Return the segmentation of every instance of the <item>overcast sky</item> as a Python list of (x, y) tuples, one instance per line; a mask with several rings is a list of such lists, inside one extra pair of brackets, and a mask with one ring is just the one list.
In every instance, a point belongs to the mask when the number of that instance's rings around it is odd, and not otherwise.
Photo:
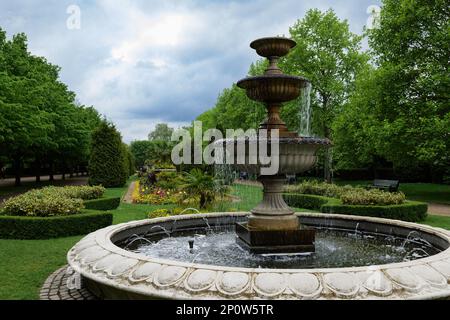
[[(221, 91), (246, 75), (250, 63), (259, 58), (249, 47), (249, 43), (256, 38), (277, 35), (289, 35), (288, 29), (311, 8), (327, 9), (332, 7), (341, 19), (347, 19), (353, 32), (360, 34), (368, 18), (367, 8), (371, 5), (380, 5), (380, 0), (246, 0), (236, 1), (214, 0), (138, 0), (134, 1), (116, 0), (79, 1), (51, 0), (0, 0), (0, 25), (9, 35), (24, 31), (28, 35), (30, 52), (44, 56), (51, 62), (62, 67), (61, 78), (77, 96), (80, 103), (93, 106), (116, 124), (127, 142), (137, 139), (145, 139), (157, 122), (167, 122), (176, 127), (189, 123), (199, 114), (212, 107)], [(81, 13), (80, 28), (67, 27), (67, 20), (74, 16), (66, 12), (71, 5), (78, 6)]]

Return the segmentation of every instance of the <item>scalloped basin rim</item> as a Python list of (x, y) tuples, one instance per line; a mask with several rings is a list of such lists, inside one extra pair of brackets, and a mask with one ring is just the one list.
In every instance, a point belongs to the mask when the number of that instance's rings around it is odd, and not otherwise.
[[(156, 259), (124, 250), (116, 246), (111, 240), (124, 232), (142, 230), (154, 225), (176, 221), (178, 225), (200, 222), (206, 216), (213, 225), (215, 220), (245, 218), (248, 212), (237, 213), (216, 213), (180, 216), (137, 221), (112, 226), (95, 231), (84, 238), (69, 251), (67, 256), (70, 266), (87, 280), (88, 287), (106, 298), (143, 298), (210, 299), (220, 298), (239, 299), (273, 298), (282, 299), (301, 299), (305, 298), (338, 299), (386, 299), (426, 299), (450, 297), (450, 250), (447, 246), (450, 242), (450, 232), (446, 230), (407, 222), (369, 217), (311, 213), (296, 213), (301, 219), (323, 219), (327, 221), (342, 221), (352, 223), (372, 223), (386, 225), (392, 228), (403, 228), (424, 232), (445, 242), (447, 249), (433, 256), (412, 261), (366, 267), (307, 269), (272, 269), (242, 268), (184, 263), (172, 260)], [(106, 257), (112, 261), (105, 270), (94, 270), (94, 265)], [(384, 279), (377, 284), (367, 279), (374, 274)], [(313, 284), (315, 289), (310, 289)]]

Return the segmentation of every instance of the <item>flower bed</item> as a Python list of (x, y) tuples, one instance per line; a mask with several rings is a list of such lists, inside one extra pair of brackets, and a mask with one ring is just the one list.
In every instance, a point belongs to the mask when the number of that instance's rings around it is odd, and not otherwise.
[(176, 192), (176, 191), (165, 190), (160, 188), (150, 188), (145, 186), (141, 186), (140, 181), (137, 181), (132, 195), (132, 199), (133, 203), (142, 204), (150, 204), (159, 205), (172, 204), (176, 204), (181, 202), (184, 196), (183, 192), (181, 191)]

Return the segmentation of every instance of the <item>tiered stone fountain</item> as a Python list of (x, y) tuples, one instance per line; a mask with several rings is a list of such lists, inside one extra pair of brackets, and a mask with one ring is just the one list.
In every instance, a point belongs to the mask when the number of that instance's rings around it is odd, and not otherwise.
[[(252, 252), (259, 253), (279, 253), (310, 252), (314, 251), (314, 242), (315, 230), (300, 225), (298, 218), (294, 215), (294, 211), (287, 205), (282, 196), (283, 186), (286, 179), (286, 174), (297, 174), (309, 170), (317, 161), (317, 152), (319, 148), (329, 146), (331, 142), (327, 139), (316, 139), (308, 137), (300, 137), (297, 133), (288, 131), (286, 125), (280, 117), (280, 110), (283, 103), (297, 98), (300, 94), (302, 88), (306, 87), (308, 80), (302, 77), (286, 75), (277, 66), (278, 59), (288, 54), (296, 44), (293, 40), (279, 37), (272, 37), (254, 40), (250, 46), (261, 56), (269, 59), (269, 65), (264, 74), (260, 76), (245, 78), (237, 83), (238, 87), (245, 89), (248, 97), (253, 100), (264, 103), (268, 111), (268, 118), (261, 124), (260, 129), (267, 130), (268, 143), (279, 143), (279, 169), (276, 175), (259, 175), (258, 179), (264, 186), (262, 202), (252, 210), (248, 222), (237, 224), (236, 231), (241, 245)], [(261, 165), (254, 166), (246, 164), (241, 168), (260, 174)], [(278, 137), (274, 139), (272, 131), (278, 129)]]
[[(278, 114), (282, 103), (296, 98), (307, 80), (300, 77), (283, 75), (276, 64), (278, 58), (287, 54), (295, 44), (292, 40), (280, 38), (266, 38), (254, 41), (251, 45), (260, 55), (269, 58), (270, 66), (263, 76), (244, 79), (238, 83), (251, 99), (264, 102), (268, 109), (268, 118), (260, 127), (267, 130), (279, 129), (279, 169), (276, 175), (258, 177), (264, 186), (264, 200), (250, 212), (229, 212), (176, 216), (136, 221), (110, 226), (87, 235), (67, 253), (68, 263), (75, 273), (81, 275), (84, 285), (98, 297), (108, 299), (262, 299), (441, 299), (450, 297), (450, 231), (402, 221), (375, 218), (317, 213), (294, 213), (281, 198), (281, 191), (285, 174), (300, 173), (312, 167), (316, 162), (316, 153), (319, 148), (331, 144), (328, 140), (303, 137), (288, 131)], [(283, 255), (280, 262), (278, 256), (254, 254), (253, 252), (301, 252), (314, 250), (314, 229), (317, 230), (316, 252), (298, 255)], [(240, 164), (243, 170), (258, 173), (263, 164)], [(249, 250), (243, 250), (235, 241), (235, 229), (239, 237), (238, 242)], [(194, 240), (202, 243), (190, 250)]]

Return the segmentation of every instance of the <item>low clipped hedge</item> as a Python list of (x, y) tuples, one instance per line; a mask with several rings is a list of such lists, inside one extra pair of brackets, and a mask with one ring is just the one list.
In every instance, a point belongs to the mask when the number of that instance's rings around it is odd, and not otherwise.
[(5, 239), (46, 239), (71, 236), (86, 234), (107, 226), (111, 225), (113, 220), (113, 214), (109, 212), (103, 211), (83, 210), (83, 213), (65, 216), (45, 217), (8, 216), (0, 215), (0, 238)]
[(336, 199), (330, 198), (323, 196), (316, 195), (298, 194), (284, 194), (283, 196), (287, 204), (292, 207), (301, 208), (320, 211), (321, 207), (326, 204), (330, 201), (334, 200), (339, 201)]
[(294, 207), (315, 210), (325, 213), (345, 214), (350, 215), (368, 216), (384, 218), (400, 220), (411, 222), (419, 222), (425, 220), (427, 216), (428, 206), (426, 203), (411, 201), (406, 201), (405, 203), (396, 205), (348, 205), (342, 204), (342, 201), (338, 199), (315, 195), (295, 194), (284, 194), (283, 197), (289, 206)]
[(103, 211), (114, 210), (120, 205), (121, 198), (120, 197), (116, 197), (114, 198), (102, 198), (91, 200), (84, 201), (84, 206), (86, 209)]

